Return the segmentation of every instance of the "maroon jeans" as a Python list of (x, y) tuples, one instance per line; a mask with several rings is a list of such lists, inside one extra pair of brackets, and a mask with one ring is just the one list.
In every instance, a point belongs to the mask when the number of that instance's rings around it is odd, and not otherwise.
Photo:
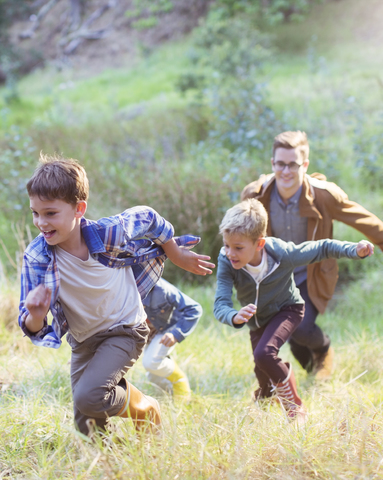
[(270, 380), (275, 385), (284, 380), (288, 375), (288, 368), (284, 362), (278, 357), (279, 351), (283, 345), (302, 321), (304, 314), (304, 304), (295, 304), (286, 307), (277, 313), (267, 324), (256, 330), (250, 330), (250, 336), (255, 364), (254, 371), (261, 389), (265, 391), (263, 396), (268, 396), (267, 392), (271, 386)]

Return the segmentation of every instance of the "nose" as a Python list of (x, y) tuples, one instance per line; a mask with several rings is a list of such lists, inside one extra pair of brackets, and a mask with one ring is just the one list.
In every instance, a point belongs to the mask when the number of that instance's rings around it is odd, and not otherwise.
[(44, 228), (47, 224), (46, 220), (41, 216), (39, 216), (39, 217), (35, 219), (34, 223), (36, 227), (42, 230), (44, 229)]
[(287, 171), (290, 172), (289, 164), (284, 164), (282, 171), (283, 173), (287, 167)]

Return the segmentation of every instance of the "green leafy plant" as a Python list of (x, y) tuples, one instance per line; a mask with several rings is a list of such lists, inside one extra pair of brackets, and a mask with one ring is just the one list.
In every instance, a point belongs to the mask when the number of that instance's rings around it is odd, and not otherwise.
[(144, 30), (152, 28), (158, 25), (158, 21), (157, 17), (153, 16), (148, 16), (150, 17), (141, 18), (137, 20), (132, 23), (132, 27), (138, 30)]

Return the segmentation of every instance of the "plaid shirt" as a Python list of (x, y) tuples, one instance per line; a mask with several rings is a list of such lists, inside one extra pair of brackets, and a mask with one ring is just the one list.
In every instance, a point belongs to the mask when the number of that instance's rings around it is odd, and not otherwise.
[[(162, 275), (166, 256), (160, 245), (164, 244), (171, 240), (174, 234), (173, 226), (150, 207), (139, 206), (129, 209), (118, 215), (93, 221), (82, 218), (81, 223), (82, 234), (92, 257), (104, 265), (111, 268), (119, 268), (131, 266), (141, 298), (145, 297), (154, 286)], [(68, 330), (68, 325), (59, 298), (59, 290), (60, 278), (54, 247), (47, 244), (41, 233), (28, 246), (24, 254), (21, 278), (21, 296), (19, 310), (19, 324), (25, 334), (36, 345), (57, 348), (62, 344), (61, 338)], [(51, 326), (45, 317), (43, 329), (36, 333), (29, 332), (24, 323), (29, 313), (25, 306), (25, 300), (29, 292), (41, 283), (52, 290), (50, 308), (53, 317)], [(199, 242), (200, 238), (191, 236), (183, 236), (175, 239), (178, 245), (191, 248)]]

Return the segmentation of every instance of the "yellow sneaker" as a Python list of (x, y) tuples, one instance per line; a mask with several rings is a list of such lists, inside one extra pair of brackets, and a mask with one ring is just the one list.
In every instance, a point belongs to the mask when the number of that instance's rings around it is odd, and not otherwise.
[(173, 395), (176, 397), (182, 397), (189, 398), (191, 394), (191, 390), (190, 387), (189, 382), (185, 373), (181, 370), (179, 366), (175, 362), (175, 367), (173, 372), (166, 378), (172, 383), (173, 389)]
[(315, 376), (315, 379), (320, 380), (327, 380), (331, 377), (333, 366), (334, 353), (334, 349), (330, 346), (327, 352), (323, 353), (325, 354), (318, 355), (314, 353), (314, 363), (313, 372)]

